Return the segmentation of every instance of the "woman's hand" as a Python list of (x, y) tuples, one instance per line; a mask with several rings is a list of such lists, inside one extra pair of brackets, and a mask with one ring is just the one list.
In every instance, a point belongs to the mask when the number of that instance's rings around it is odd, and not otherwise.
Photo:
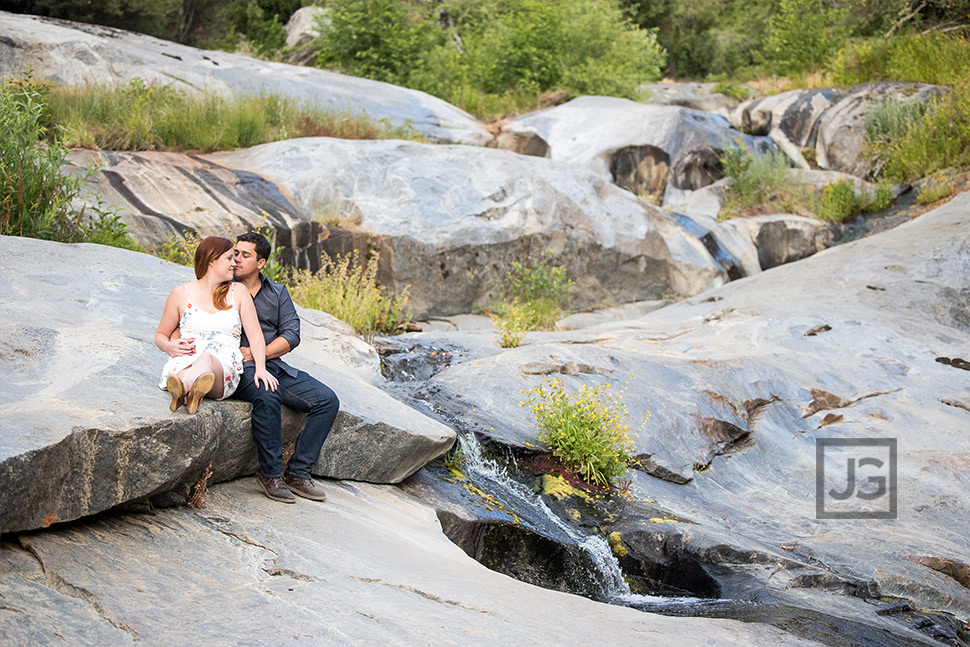
[(254, 377), (254, 383), (258, 389), (262, 380), (266, 389), (270, 391), (276, 391), (278, 387), (278, 380), (270, 373), (265, 369), (256, 369)]
[(165, 350), (171, 357), (188, 356), (195, 354), (195, 342), (194, 338), (177, 338), (170, 341), (169, 345)]

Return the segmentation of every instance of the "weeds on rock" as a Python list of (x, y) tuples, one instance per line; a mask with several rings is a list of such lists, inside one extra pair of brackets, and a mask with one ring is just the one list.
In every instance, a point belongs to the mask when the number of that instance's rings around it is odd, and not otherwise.
[(497, 319), (500, 332), (499, 345), (504, 348), (516, 347), (528, 330), (553, 329), (562, 315), (562, 307), (574, 282), (567, 280), (564, 266), (551, 266), (552, 253), (546, 252), (541, 261), (529, 268), (517, 262), (511, 262), (512, 268), (505, 277), (508, 300), (498, 306)]
[(952, 195), (956, 189), (954, 181), (950, 178), (943, 176), (932, 176), (919, 188), (916, 199), (919, 204), (924, 205), (932, 204)]
[(333, 259), (326, 255), (322, 255), (322, 266), (317, 272), (311, 273), (305, 270), (289, 270), (284, 281), (288, 286), (293, 300), (303, 307), (325, 311), (352, 326), (360, 335), (369, 341), (375, 334), (392, 332), (411, 319), (408, 306), (409, 290), (406, 286), (399, 295), (385, 296), (377, 281), (379, 254), (374, 254), (372, 258), (363, 257), (354, 249), (349, 255), (343, 256), (338, 255)]
[(191, 267), (194, 263), (194, 258), (195, 252), (202, 239), (200, 232), (196, 230), (167, 238), (163, 243), (157, 255), (164, 259), (177, 264)]
[(629, 436), (628, 412), (620, 397), (611, 393), (609, 382), (595, 387), (581, 386), (574, 394), (567, 394), (561, 380), (551, 379), (527, 391), (527, 400), (522, 402), (522, 406), (528, 405), (540, 430), (538, 440), (547, 444), (556, 458), (587, 481), (606, 487), (610, 486), (613, 479), (625, 473), (631, 460), (632, 442)]
[(788, 159), (781, 151), (771, 150), (757, 157), (739, 142), (736, 146), (727, 150), (722, 158), (725, 174), (731, 181), (728, 188), (725, 203), (720, 217), (724, 219), (755, 209), (806, 215), (810, 214), (811, 195), (809, 191), (794, 180)]

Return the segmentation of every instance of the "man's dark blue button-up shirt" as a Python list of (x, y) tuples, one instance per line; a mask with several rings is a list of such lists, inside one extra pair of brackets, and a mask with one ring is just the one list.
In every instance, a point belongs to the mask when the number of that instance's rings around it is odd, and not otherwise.
[[(278, 337), (284, 338), (289, 344), (291, 351), (300, 344), (300, 319), (286, 287), (271, 280), (260, 274), (261, 286), (253, 299), (262, 332), (267, 345)], [(295, 377), (298, 371), (279, 358), (267, 359), (267, 364), (274, 363), (291, 376)], [(241, 346), (246, 347), (250, 345), (244, 331), (241, 340)]]

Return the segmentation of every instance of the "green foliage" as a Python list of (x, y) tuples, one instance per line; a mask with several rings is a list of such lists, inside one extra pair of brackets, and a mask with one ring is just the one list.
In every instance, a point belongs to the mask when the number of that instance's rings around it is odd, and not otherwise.
[(881, 183), (876, 186), (875, 194), (869, 204), (864, 207), (866, 211), (872, 212), (883, 211), (890, 207), (895, 197), (891, 186), (885, 183)]
[(864, 205), (865, 200), (857, 197), (853, 183), (844, 179), (826, 185), (822, 190), (817, 215), (822, 220), (833, 222), (842, 222)]
[(302, 105), (292, 98), (269, 94), (228, 98), (217, 93), (189, 94), (168, 86), (151, 86), (136, 78), (122, 88), (112, 89), (92, 85), (82, 89), (48, 88), (49, 108), (48, 122), (64, 127), (64, 143), (73, 146), (111, 150), (226, 150), (297, 137), (320, 136), (359, 139), (398, 138), (412, 139), (416, 137), (410, 129), (389, 127), (385, 124), (372, 122), (363, 116), (328, 111)]
[(731, 179), (721, 217), (729, 217), (754, 208), (768, 208), (772, 210), (798, 214), (806, 214), (811, 212), (811, 197), (808, 191), (797, 183), (792, 175), (790, 163), (782, 151), (771, 150), (756, 157), (740, 144), (726, 151), (722, 159), (726, 177)]
[[(117, 208), (105, 203), (101, 197), (94, 196), (95, 204), (83, 206), (81, 210), (73, 219), (77, 232), (76, 237), (85, 242), (127, 249), (134, 251), (145, 252), (145, 248), (132, 238), (127, 231), (127, 224), (122, 221)], [(94, 217), (85, 217), (88, 208), (94, 213)]]
[(566, 467), (579, 473), (586, 481), (608, 487), (613, 479), (626, 473), (633, 445), (629, 437), (628, 412), (620, 397), (612, 394), (608, 382), (592, 388), (584, 385), (571, 395), (567, 394), (561, 380), (549, 380), (527, 392), (528, 405), (540, 430), (537, 439), (547, 444), (554, 454)]
[(833, 8), (824, 0), (780, 0), (775, 11), (768, 20), (768, 27), (761, 54), (773, 71), (783, 74), (796, 73), (819, 68), (825, 63), (838, 44), (845, 39), (845, 29), (841, 24), (846, 10)]
[(511, 269), (505, 277), (505, 283), (509, 299), (500, 309), (501, 322), (499, 327), (504, 331), (508, 330), (514, 333), (520, 331), (553, 328), (562, 315), (562, 306), (567, 298), (569, 289), (574, 283), (566, 278), (564, 266), (551, 266), (552, 252), (546, 252), (540, 261), (531, 267), (527, 267), (515, 261), (511, 262)]
[(410, 317), (408, 306), (409, 292), (406, 287), (400, 295), (387, 297), (383, 295), (377, 281), (379, 258), (377, 254), (370, 258), (362, 258), (355, 249), (351, 254), (333, 259), (326, 255), (322, 256), (322, 266), (315, 274), (304, 270), (291, 270), (286, 280), (292, 299), (303, 307), (325, 311), (353, 327), (360, 335), (369, 340), (376, 334), (394, 332), (400, 323), (408, 321)]
[(925, 35), (905, 34), (889, 39), (879, 37), (851, 41), (841, 48), (830, 66), (834, 82), (840, 85), (846, 85), (885, 80), (921, 82), (936, 84), (955, 84), (966, 78), (970, 71), (970, 42), (962, 36), (933, 32)]
[(269, 58), (279, 54), (285, 44), (286, 34), (283, 26), (293, 12), (300, 8), (301, 4), (300, 0), (231, 0), (221, 12), (227, 34), (221, 44), (227, 49), (235, 49), (240, 39), (259, 56)]
[(537, 317), (530, 305), (517, 302), (503, 304), (497, 323), (499, 330), (499, 336), (498, 343), (501, 348), (514, 348), (518, 346), (527, 331), (537, 329)]
[(406, 4), (398, 0), (341, 0), (329, 3), (330, 12), (327, 21), (321, 21), (319, 25), (322, 36), (316, 62), (319, 67), (330, 68), (349, 74), (397, 84), (406, 84), (410, 67), (435, 45), (442, 36), (428, 17), (420, 16), (412, 17)]
[(943, 96), (923, 102), (915, 100), (902, 102), (890, 101), (875, 105), (866, 115), (866, 138), (867, 154), (873, 162), (875, 174), (891, 182), (911, 182), (943, 169), (970, 166), (970, 82), (962, 81)]
[(723, 94), (739, 102), (746, 100), (751, 95), (747, 89), (736, 83), (724, 81), (719, 81), (715, 86), (712, 91)]
[(71, 202), (80, 196), (85, 179), (61, 174), (60, 169), (68, 150), (62, 141), (59, 129), (44, 126), (45, 105), (43, 95), (28, 81), (1, 81), (0, 86), (0, 235), (14, 235), (59, 240), (75, 240), (78, 236), (71, 228), (72, 211)]
[[(659, 78), (665, 56), (652, 33), (633, 27), (626, 21), (614, 0), (444, 0), (433, 17), (400, 0), (349, 0), (331, 3), (329, 25), (320, 24), (324, 34), (316, 64), (357, 75), (400, 84), (437, 95), (481, 116), (537, 104), (539, 93), (561, 90), (569, 94), (609, 94), (634, 98), (638, 84)], [(446, 15), (450, 28), (445, 29), (433, 19)]]

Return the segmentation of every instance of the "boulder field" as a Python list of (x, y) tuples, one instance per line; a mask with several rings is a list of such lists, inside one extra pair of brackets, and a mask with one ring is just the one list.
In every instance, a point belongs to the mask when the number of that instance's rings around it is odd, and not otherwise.
[[(169, 505), (182, 502), (209, 465), (212, 483), (256, 472), (256, 456), (249, 425), (249, 405), (236, 401), (204, 401), (197, 415), (168, 411), (168, 395), (156, 388), (165, 355), (154, 346), (154, 332), (170, 289), (193, 278), (191, 270), (143, 254), (88, 244), (72, 245), (0, 236), (0, 362), (5, 378), (0, 394), (0, 532), (31, 530), (90, 515), (125, 504)], [(407, 407), (376, 388), (381, 380), (377, 354), (344, 324), (323, 313), (302, 310), (302, 342), (292, 354), (291, 362), (328, 383), (341, 398), (341, 411), (313, 474), (382, 483), (396, 483), (451, 447), (456, 436), (450, 428)], [(284, 440), (293, 441), (302, 426), (302, 415), (289, 414), (284, 421)]]

